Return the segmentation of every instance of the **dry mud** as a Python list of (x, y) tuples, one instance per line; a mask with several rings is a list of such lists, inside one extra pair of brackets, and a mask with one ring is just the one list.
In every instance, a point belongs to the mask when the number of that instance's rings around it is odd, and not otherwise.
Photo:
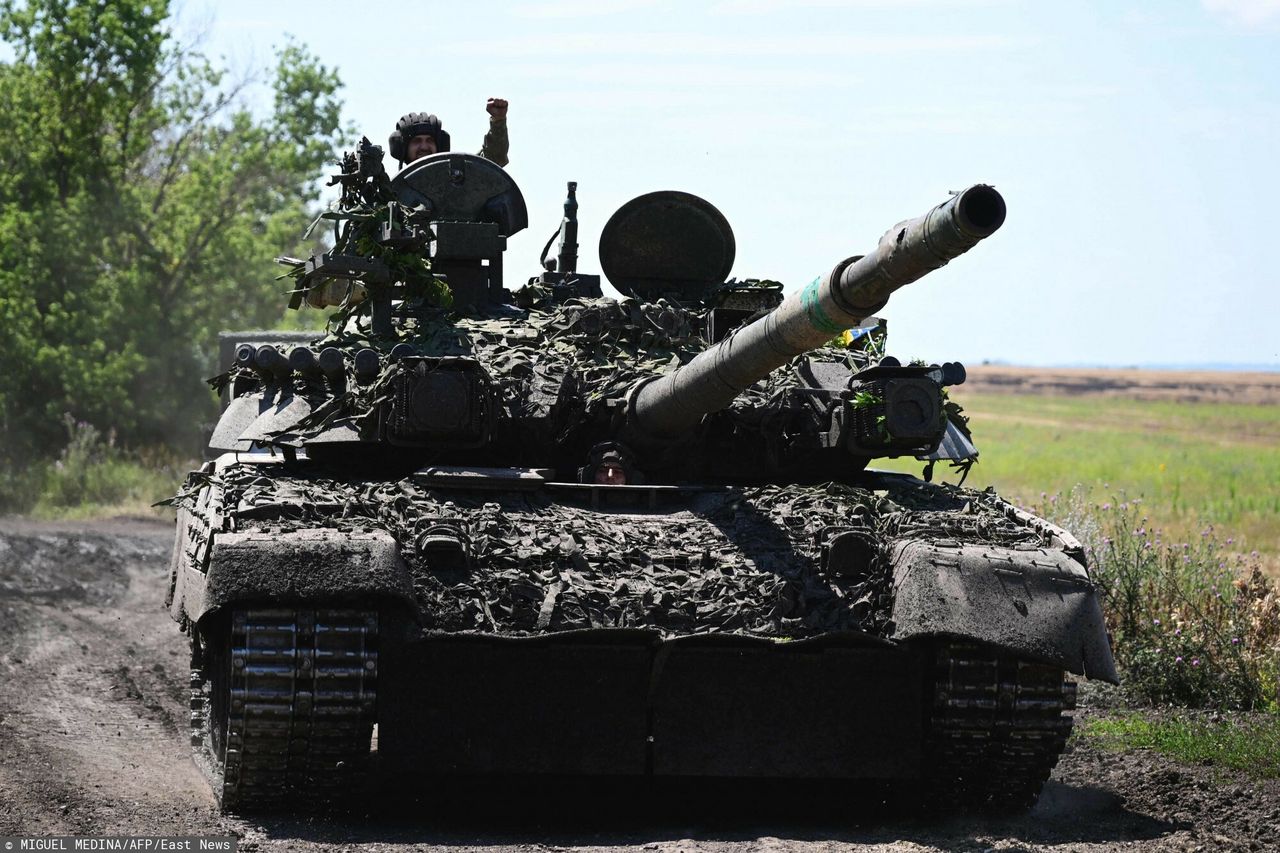
[[(1101, 753), (1077, 739), (1060, 763), (1039, 805), (1025, 816), (995, 820), (972, 817), (928, 818), (884, 811), (873, 799), (815, 806), (799, 797), (709, 812), (696, 803), (677, 809), (620, 809), (581, 792), (549, 797), (537, 813), (517, 816), (514, 804), (497, 798), (478, 802), (464, 815), (442, 814), (429, 798), (410, 806), (358, 806), (348, 815), (241, 818), (221, 816), (204, 781), (189, 758), (186, 711), (188, 664), (185, 641), (162, 608), (172, 529), (154, 521), (120, 520), (77, 525), (37, 523), (0, 519), (0, 835), (204, 834), (239, 837), (241, 850), (480, 850), (489, 852), (566, 850), (689, 851), (963, 851), (1272, 850), (1280, 848), (1280, 785), (1201, 767), (1184, 767), (1146, 753)], [(1079, 714), (1105, 713), (1086, 707)]]

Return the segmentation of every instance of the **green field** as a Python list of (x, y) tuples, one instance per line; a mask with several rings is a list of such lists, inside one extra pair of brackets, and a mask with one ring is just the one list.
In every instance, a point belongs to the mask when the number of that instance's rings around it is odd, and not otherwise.
[[(1165, 542), (1192, 539), (1211, 524), (1219, 537), (1242, 554), (1257, 549), (1271, 574), (1280, 574), (1280, 406), (1146, 401), (1095, 396), (968, 395), (958, 388), (952, 397), (966, 409), (981, 456), (965, 484), (979, 488), (991, 485), (1008, 498), (1053, 514), (1054, 496), (1082, 486), (1093, 504), (1120, 503), (1140, 496), (1151, 525), (1163, 531)], [(918, 473), (921, 465), (911, 460), (895, 460), (878, 466)]]

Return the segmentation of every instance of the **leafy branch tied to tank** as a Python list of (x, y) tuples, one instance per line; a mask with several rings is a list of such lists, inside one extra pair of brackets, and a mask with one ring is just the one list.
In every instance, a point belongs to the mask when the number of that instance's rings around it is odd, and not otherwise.
[(404, 310), (417, 315), (448, 310), (454, 301), (448, 285), (434, 274), (425, 248), (433, 236), (428, 223), (429, 211), (423, 205), (407, 206), (398, 200), (383, 165), (383, 150), (363, 137), (357, 149), (343, 155), (339, 171), (328, 184), (340, 186), (340, 198), (314, 221), (304, 237), (308, 237), (322, 220), (334, 222), (333, 250), (303, 260), (287, 256), (276, 259), (289, 270), (281, 276), (295, 279), (289, 307), (300, 308), (303, 301), (315, 308), (338, 307), (328, 323), (330, 331), (364, 327), (374, 305), (398, 297)]

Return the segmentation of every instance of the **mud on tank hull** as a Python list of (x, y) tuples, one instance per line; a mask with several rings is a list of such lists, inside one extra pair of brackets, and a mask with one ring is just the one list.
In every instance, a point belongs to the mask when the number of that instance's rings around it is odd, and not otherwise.
[(983, 493), (946, 489), (897, 475), (874, 475), (856, 486), (702, 488), (585, 486), (500, 477), (495, 490), (491, 472), (434, 472), (389, 485), (403, 495), (398, 516), (364, 514), (365, 483), (225, 459), (209, 469), (180, 511), (170, 608), (193, 637), (193, 741), (197, 755), (225, 809), (292, 808), (369, 789), (369, 774), (415, 779), (419, 789), (435, 780), (596, 778), (903, 781), (927, 788), (936, 802), (1015, 809), (1033, 804), (1067, 740), (1075, 691), (1065, 672), (1113, 681), (1116, 675), (1094, 590), (1070, 535)]

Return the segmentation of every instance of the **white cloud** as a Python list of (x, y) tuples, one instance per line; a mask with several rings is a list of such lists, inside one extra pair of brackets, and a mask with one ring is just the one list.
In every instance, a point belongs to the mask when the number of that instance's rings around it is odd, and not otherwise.
[(1221, 15), (1247, 26), (1259, 26), (1280, 18), (1280, 0), (1202, 0), (1204, 8), (1212, 13)]

